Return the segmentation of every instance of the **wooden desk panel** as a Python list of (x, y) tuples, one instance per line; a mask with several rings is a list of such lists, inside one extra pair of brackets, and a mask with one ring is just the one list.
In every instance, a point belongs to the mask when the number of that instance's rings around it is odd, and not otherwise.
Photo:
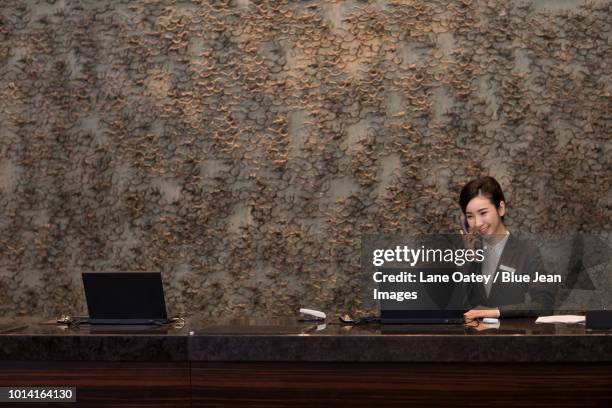
[(189, 364), (185, 362), (162, 363), (110, 362), (96, 361), (98, 362), (0, 362), (0, 387), (18, 386), (29, 387), (52, 386), (69, 386), (76, 387), (77, 403), (30, 403), (0, 404), (0, 406), (12, 406), (24, 408), (30, 406), (40, 408), (47, 405), (55, 408), (66, 407), (170, 407), (177, 408), (190, 406), (190, 393)]
[(192, 363), (193, 407), (428, 407), (451, 406), (491, 407), (612, 407), (612, 364), (532, 364), (398, 363), (296, 363)]

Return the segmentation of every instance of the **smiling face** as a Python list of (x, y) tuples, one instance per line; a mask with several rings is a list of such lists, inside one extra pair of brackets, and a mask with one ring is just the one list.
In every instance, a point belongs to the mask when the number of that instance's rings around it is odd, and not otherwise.
[(501, 201), (499, 208), (496, 208), (489, 198), (483, 195), (479, 195), (470, 200), (466, 208), (466, 218), (471, 231), (479, 234), (484, 237), (494, 235), (504, 235), (507, 231), (505, 226), (501, 218), (505, 213), (505, 202)]

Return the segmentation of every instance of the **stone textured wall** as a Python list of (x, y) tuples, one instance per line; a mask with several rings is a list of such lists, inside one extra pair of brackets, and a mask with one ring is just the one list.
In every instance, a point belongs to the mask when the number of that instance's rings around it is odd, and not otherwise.
[(499, 179), (508, 194), (510, 230), (532, 232), (611, 231), (612, 11), (611, 2), (466, 0), (414, 1), (303, 1), (3, 0), (0, 4), (0, 308), (5, 316), (85, 311), (80, 273), (89, 270), (162, 270), (171, 314), (199, 312), (213, 316), (293, 314), (300, 305), (335, 311), (359, 308), (359, 255), (361, 233), (375, 231), (418, 233), (454, 231), (460, 214), (455, 201), (461, 186), (472, 177), (489, 173)]

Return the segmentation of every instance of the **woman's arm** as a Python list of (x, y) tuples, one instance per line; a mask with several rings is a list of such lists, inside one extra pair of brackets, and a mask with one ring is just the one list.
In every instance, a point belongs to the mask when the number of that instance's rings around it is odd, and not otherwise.
[(551, 314), (553, 309), (554, 297), (550, 284), (538, 282), (533, 282), (536, 272), (542, 274), (546, 274), (544, 264), (539, 249), (534, 246), (527, 246), (531, 249), (525, 251), (526, 254), (521, 265), (521, 270), (523, 274), (529, 274), (531, 281), (527, 286), (524, 302), (516, 304), (506, 305), (500, 306), (500, 316), (505, 317), (527, 317)]

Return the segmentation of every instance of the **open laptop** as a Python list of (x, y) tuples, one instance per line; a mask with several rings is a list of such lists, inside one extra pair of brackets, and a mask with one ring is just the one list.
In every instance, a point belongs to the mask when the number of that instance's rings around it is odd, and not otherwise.
[(464, 321), (463, 315), (466, 310), (385, 310), (381, 308), (381, 323), (386, 324), (462, 324)]
[[(380, 300), (380, 320), (382, 324), (460, 324), (464, 323), (463, 315), (467, 309), (464, 288), (452, 282), (431, 284), (417, 282), (407, 284), (389, 283), (379, 283), (379, 290), (384, 292), (401, 291), (417, 292), (417, 299), (400, 302), (393, 300)], [(421, 272), (425, 274), (450, 275), (458, 269), (456, 267), (442, 266), (429, 266), (425, 267), (416, 267), (410, 271), (417, 273)], [(396, 274), (411, 269), (401, 268), (383, 268), (386, 274)]]
[(83, 281), (89, 316), (83, 323), (98, 324), (124, 324), (143, 325), (164, 324), (168, 323), (163, 287), (160, 272), (87, 272), (82, 274)]

